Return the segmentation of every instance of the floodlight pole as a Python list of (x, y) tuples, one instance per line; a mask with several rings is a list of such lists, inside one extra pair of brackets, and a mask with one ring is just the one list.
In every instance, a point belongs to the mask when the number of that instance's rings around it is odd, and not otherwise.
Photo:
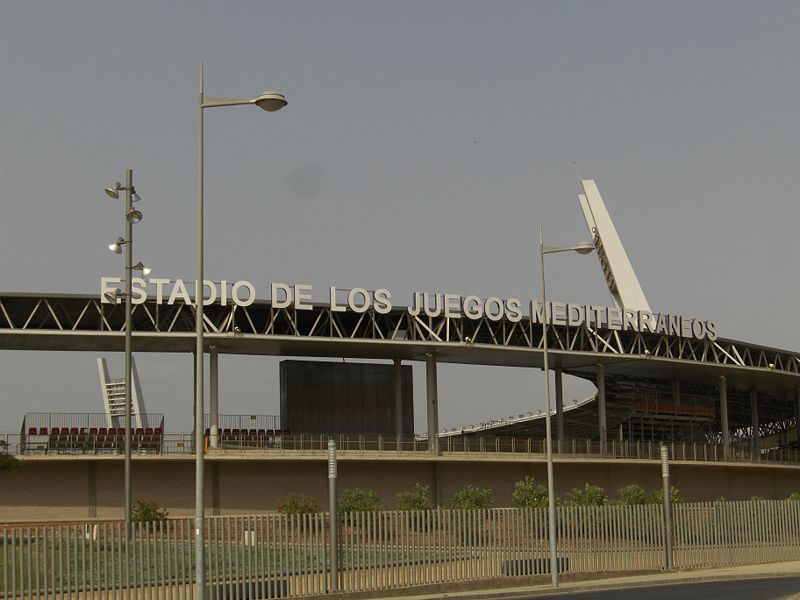
[(195, 284), (195, 324), (196, 328), (195, 373), (195, 426), (196, 488), (195, 495), (196, 503), (195, 526), (195, 578), (196, 584), (195, 599), (200, 600), (205, 599), (204, 492), (204, 394), (204, 351), (203, 324), (204, 234), (204, 112), (203, 103), (204, 95), (203, 66), (201, 62), (200, 75), (198, 161), (198, 212), (197, 235), (197, 278)]
[(125, 401), (124, 464), (124, 502), (126, 533), (126, 539), (130, 540), (132, 532), (132, 496), (131, 477), (132, 467), (131, 436), (132, 368), (132, 278), (133, 270), (132, 266), (133, 246), (133, 224), (129, 215), (132, 211), (133, 193), (133, 180), (132, 169), (126, 169), (125, 190), (126, 195), (125, 206), (125, 277), (126, 281), (125, 300), (125, 332), (124, 355)]
[[(545, 254), (571, 251), (575, 251), (581, 254), (587, 254), (595, 248), (589, 242), (567, 247), (553, 247), (544, 245), (543, 236), (543, 228), (540, 224), (540, 263), (543, 317), (542, 321), (543, 335), (543, 368), (545, 379), (546, 403), (546, 451), (548, 490), (548, 504), (550, 555), (550, 567), (552, 587), (557, 588), (559, 582), (557, 552), (556, 518), (553, 463), (551, 413), (551, 399), (548, 357), (548, 317), (546, 293), (544, 258)], [(530, 318), (534, 318), (533, 312)]]

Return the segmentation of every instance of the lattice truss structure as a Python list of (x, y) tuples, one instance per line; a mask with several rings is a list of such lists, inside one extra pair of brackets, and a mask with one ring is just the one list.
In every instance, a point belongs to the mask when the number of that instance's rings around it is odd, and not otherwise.
[[(451, 342), (530, 349), (542, 349), (542, 327), (526, 318), (516, 324), (504, 318), (496, 321), (485, 317), (478, 319), (414, 316), (402, 308), (396, 308), (384, 316), (370, 309), (363, 313), (335, 312), (326, 306), (316, 306), (311, 310), (275, 309), (267, 302), (257, 302), (249, 307), (212, 305), (204, 308), (205, 332), (210, 333), (343, 339), (409, 341), (438, 343)], [(553, 325), (548, 328), (550, 350), (559, 351), (676, 359), (687, 361), (761, 368), (800, 375), (800, 354), (720, 338), (714, 342), (660, 334), (594, 329), (584, 324), (577, 327)], [(0, 295), (0, 330), (80, 332), (85, 331), (125, 332), (123, 305), (103, 304), (95, 297), (77, 296)], [(183, 303), (157, 305), (153, 300), (133, 306), (134, 332), (189, 333), (194, 331), (194, 308)]]
[[(247, 307), (211, 305), (204, 308), (205, 330), (211, 341), (217, 334), (231, 340), (322, 340), (390, 342), (399, 356), (409, 358), (403, 347), (423, 347), (437, 351), (437, 347), (469, 349), (470, 360), (451, 359), (452, 363), (501, 364), (503, 356), (491, 350), (542, 350), (542, 327), (526, 317), (519, 321), (418, 316), (411, 315), (405, 308), (396, 307), (388, 314), (379, 314), (370, 308), (362, 313), (334, 311), (327, 305), (318, 305), (309, 310), (273, 308), (269, 302), (259, 301)], [(800, 384), (800, 354), (721, 338), (714, 341), (631, 331), (597, 330), (584, 324), (579, 326), (549, 326), (548, 345), (555, 354), (589, 356), (584, 364), (592, 364), (591, 356), (627, 358), (646, 364), (652, 359), (669, 359), (695, 365), (725, 365), (757, 373), (760, 378), (782, 377), (781, 391), (759, 391), (759, 430), (763, 438), (793, 429), (797, 420), (795, 395)], [(0, 348), (44, 348), (22, 340), (25, 334), (51, 333), (64, 340), (50, 349), (70, 349), (70, 334), (121, 338), (124, 331), (124, 306), (101, 303), (98, 297), (72, 295), (1, 294), (0, 299)], [(638, 436), (648, 437), (644, 430), (649, 426), (655, 435), (654, 415), (636, 408), (671, 396), (670, 380), (609, 373), (606, 377), (608, 435), (618, 427), (639, 428)], [(166, 351), (184, 351), (169, 347), (172, 337), (185, 338), (194, 331), (194, 307), (183, 303), (158, 305), (152, 300), (133, 306), (134, 334), (153, 334)], [(733, 437), (746, 438), (752, 435), (749, 392), (731, 387), (728, 391), (729, 421)], [(590, 401), (565, 408), (565, 421), (572, 437), (597, 437), (597, 403)], [(672, 420), (673, 438), (719, 438), (719, 415), (717, 411), (687, 420), (687, 428), (674, 429), (680, 418)], [(686, 384), (682, 390), (688, 405), (715, 407), (718, 396), (715, 385)], [(534, 434), (544, 426), (539, 415), (492, 427), (510, 431), (521, 429)], [(594, 381), (597, 375), (588, 367), (572, 369), (566, 366), (563, 372)], [(791, 385), (784, 385), (787, 378), (797, 380)], [(705, 420), (703, 429), (696, 424)], [(533, 358), (527, 365), (536, 366)]]

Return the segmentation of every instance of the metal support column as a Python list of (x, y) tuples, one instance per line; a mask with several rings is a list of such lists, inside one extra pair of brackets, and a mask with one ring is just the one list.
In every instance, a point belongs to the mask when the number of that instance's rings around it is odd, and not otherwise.
[(672, 384), (673, 396), (673, 403), (676, 407), (681, 405), (681, 387), (679, 379), (674, 379)]
[(751, 426), (752, 430), (751, 440), (752, 458), (757, 461), (760, 457), (760, 436), (758, 411), (757, 396), (757, 392), (754, 388), (750, 393)]
[(435, 354), (429, 351), (426, 355), (426, 376), (427, 408), (429, 445), (431, 453), (435, 454), (439, 454), (438, 421), (438, 398), (437, 367)]
[(605, 376), (604, 365), (598, 363), (597, 368), (598, 409), (598, 424), (601, 453), (605, 453), (607, 438), (606, 403)]
[(561, 442), (565, 439), (564, 424), (563, 401), (563, 392), (562, 369), (559, 367), (555, 369), (555, 394), (556, 416), (556, 422), (557, 438), (559, 442), (559, 451), (562, 451)]
[(394, 385), (395, 431), (397, 436), (401, 436), (403, 433), (403, 410), (402, 361), (398, 358), (394, 358)]
[(796, 440), (800, 442), (800, 386), (796, 391), (795, 417), (795, 428)]
[(209, 441), (210, 448), (218, 448), (219, 442), (219, 418), (218, 395), (218, 351), (213, 345), (210, 349), (210, 357), (209, 372), (210, 378), (210, 421), (209, 426), (210, 430)]
[(726, 377), (721, 375), (718, 379), (719, 395), (722, 439), (723, 443), (723, 450), (725, 458), (729, 458), (730, 444), (730, 432), (728, 416), (727, 391)]

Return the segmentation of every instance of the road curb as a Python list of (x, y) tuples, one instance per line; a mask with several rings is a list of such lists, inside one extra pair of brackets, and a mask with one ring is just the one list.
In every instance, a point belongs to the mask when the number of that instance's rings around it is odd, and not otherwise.
[[(516, 578), (498, 578), (438, 584), (359, 592), (343, 592), (307, 597), (307, 600), (365, 600), (369, 599), (396, 600), (429, 600), (455, 599), (460, 600), (482, 600), (488, 598), (495, 600), (513, 600), (535, 596), (556, 595), (567, 595), (585, 592), (620, 589), (625, 589), (718, 581), (749, 580), (782, 577), (800, 577), (800, 562), (787, 562), (783, 569), (770, 565), (762, 565), (766, 570), (741, 573), (731, 572), (731, 567), (721, 567), (717, 569), (694, 569), (667, 572), (663, 571), (614, 573), (604, 577), (599, 573), (576, 574), (562, 578), (562, 587), (554, 589), (548, 585), (550, 576), (531, 576), (527, 582)], [(740, 569), (755, 569), (759, 565), (742, 565)]]

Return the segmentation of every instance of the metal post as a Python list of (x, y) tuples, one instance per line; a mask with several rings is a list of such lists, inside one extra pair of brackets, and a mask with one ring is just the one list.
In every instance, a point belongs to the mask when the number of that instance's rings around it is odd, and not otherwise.
[(336, 446), (335, 440), (328, 440), (328, 465), (329, 499), (330, 527), (330, 575), (329, 592), (333, 593), (338, 592), (338, 526), (337, 493), (336, 489), (337, 479), (337, 469)]
[(605, 373), (603, 364), (597, 364), (597, 371), (598, 405), (598, 423), (601, 455), (605, 454), (607, 439), (606, 401)]
[(796, 441), (800, 441), (800, 387), (798, 387), (796, 391), (795, 417), (795, 427)]
[(550, 567), (552, 588), (558, 587), (559, 580), (557, 556), (556, 531), (556, 519), (552, 446), (551, 407), (548, 355), (548, 340), (547, 336), (548, 318), (545, 277), (543, 229), (540, 225), (540, 262), (542, 297), (542, 308), (544, 317), (542, 321), (543, 333), (543, 367), (546, 395), (546, 450), (548, 493), (549, 539), (550, 545)]
[(670, 570), (673, 566), (673, 550), (672, 529), (670, 484), (669, 461), (669, 452), (667, 446), (662, 444), (660, 450), (662, 465), (663, 494), (664, 498), (663, 502), (665, 519), (666, 567)]
[(212, 346), (209, 353), (210, 387), (210, 419), (209, 428), (210, 432), (209, 439), (209, 444), (211, 448), (218, 448), (219, 442), (219, 419), (218, 396), (218, 351), (216, 347)]
[(757, 393), (755, 389), (752, 389), (750, 395), (751, 425), (752, 429), (751, 442), (751, 455), (754, 460), (760, 460), (760, 439), (759, 422), (757, 398)]
[(204, 217), (203, 211), (204, 193), (204, 113), (203, 106), (204, 94), (203, 65), (201, 62), (200, 73), (198, 163), (198, 212), (197, 235), (197, 278), (195, 284), (196, 366), (195, 399), (195, 431), (196, 483), (195, 498), (196, 502), (195, 525), (195, 567), (196, 577), (195, 600), (205, 600), (204, 511), (204, 429), (203, 425), (204, 409), (204, 384), (203, 295), (204, 267), (203, 258), (204, 241), (203, 237)]
[(561, 443), (565, 438), (563, 404), (563, 388), (562, 369), (559, 367), (555, 369), (555, 384), (556, 422), (557, 438)]
[(395, 416), (395, 430), (399, 442), (399, 438), (403, 433), (403, 399), (402, 394), (403, 388), (402, 383), (402, 361), (398, 358), (394, 358), (394, 394)]
[(438, 455), (439, 451), (438, 426), (438, 392), (437, 369), (436, 358), (434, 352), (426, 352), (426, 383), (429, 448), (430, 452)]
[(132, 283), (133, 269), (132, 265), (133, 245), (132, 233), (133, 229), (133, 224), (128, 214), (132, 211), (133, 193), (133, 177), (131, 169), (127, 169), (125, 185), (126, 190), (125, 213), (125, 275), (126, 281), (125, 304), (125, 334), (124, 367), (125, 392), (124, 435), (124, 492), (125, 496), (124, 503), (126, 534), (126, 539), (130, 539), (132, 531), (132, 489), (131, 484), (132, 462), (131, 435), (132, 370)]
[(721, 424), (723, 447), (724, 458), (729, 459), (730, 437), (730, 433), (728, 416), (727, 389), (726, 380), (725, 376), (719, 376), (718, 381), (720, 406)]

